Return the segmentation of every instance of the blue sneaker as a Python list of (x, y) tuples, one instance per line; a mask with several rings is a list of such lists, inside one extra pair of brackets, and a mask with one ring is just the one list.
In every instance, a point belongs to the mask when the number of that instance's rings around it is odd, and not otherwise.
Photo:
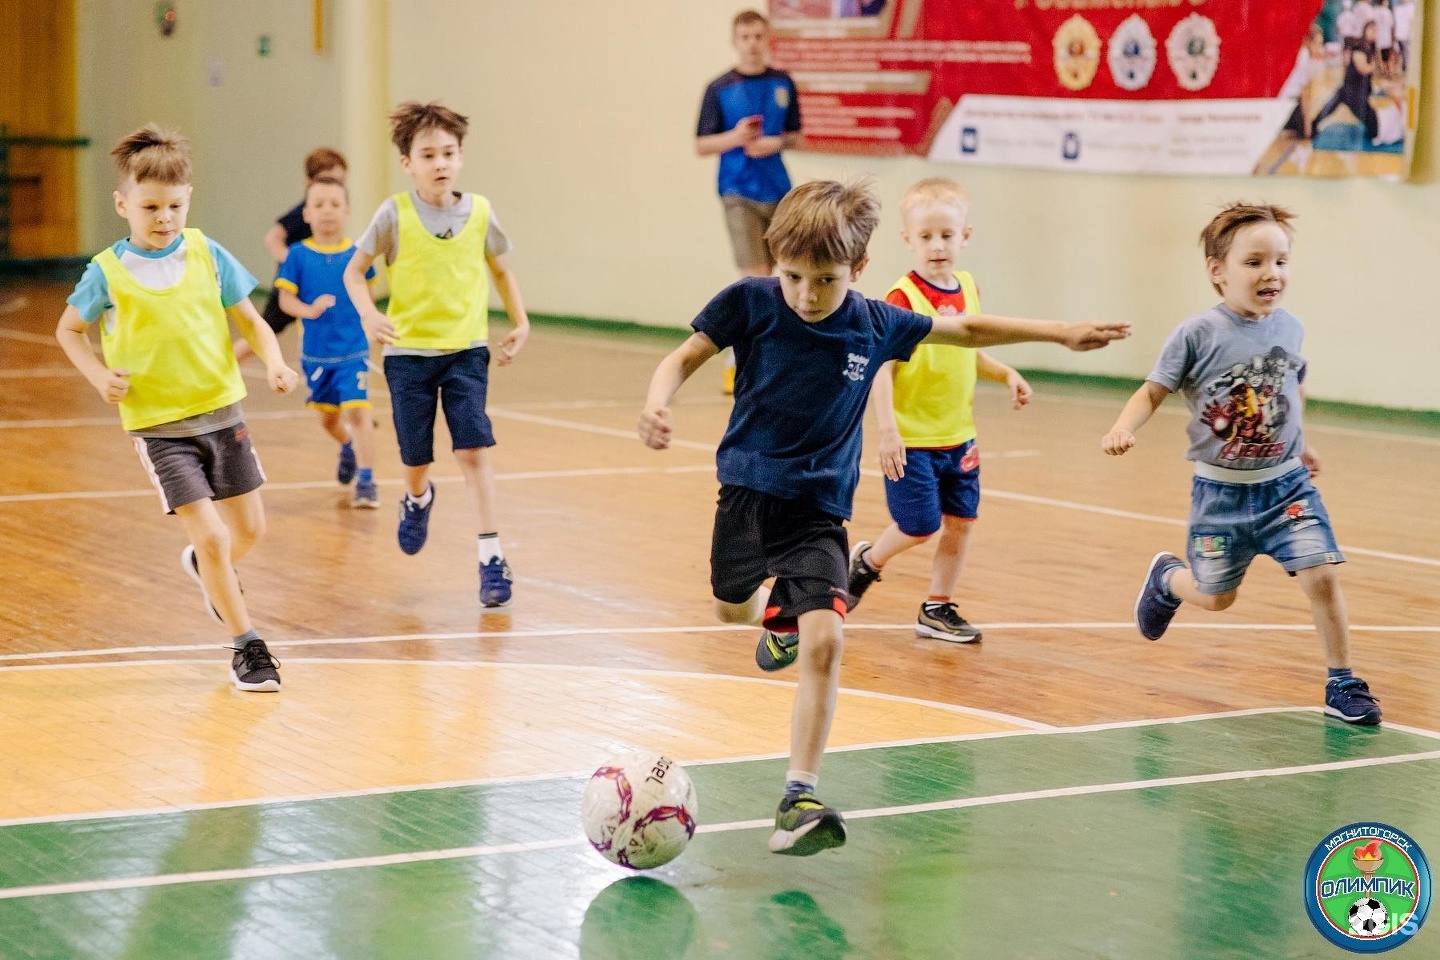
[(1142, 635), (1151, 640), (1158, 640), (1165, 632), (1181, 602), (1164, 588), (1165, 576), (1171, 571), (1183, 567), (1184, 563), (1175, 555), (1168, 552), (1160, 552), (1153, 557), (1135, 606), (1135, 622)]
[(436, 490), (432, 482), (430, 486), (430, 503), (423, 507), (406, 492), (402, 497), (400, 505), (400, 518), (397, 533), (398, 542), (403, 552), (409, 555), (417, 554), (425, 545), (428, 534), (428, 523), (430, 512), (435, 502)]
[(351, 443), (341, 445), (336, 475), (338, 482), (343, 485), (347, 485), (356, 477), (357, 463), (355, 454)]
[(780, 670), (794, 663), (798, 655), (799, 633), (782, 633), (766, 629), (762, 631), (755, 655), (757, 666), (764, 671), (771, 672)]
[(380, 505), (376, 481), (357, 481), (352, 502), (352, 508), (361, 509), (378, 509)]
[(1348, 723), (1359, 725), (1378, 725), (1381, 721), (1381, 711), (1378, 705), (1378, 699), (1371, 693), (1364, 679), (1353, 677), (1329, 680), (1326, 685), (1324, 713), (1338, 718)]
[(489, 608), (503, 607), (510, 602), (512, 594), (513, 575), (507, 561), (502, 558), (496, 558), (479, 566), (480, 586), (479, 596), (482, 606)]

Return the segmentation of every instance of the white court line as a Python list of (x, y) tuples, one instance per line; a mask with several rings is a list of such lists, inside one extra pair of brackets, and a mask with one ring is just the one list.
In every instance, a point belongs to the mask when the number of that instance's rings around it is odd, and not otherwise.
[[(352, 646), (385, 643), (426, 642), (472, 640), (565, 638), (583, 636), (684, 634), (739, 632), (752, 634), (760, 630), (755, 625), (708, 625), (579, 627), (548, 629), (439, 633), (424, 633), (282, 640), (266, 640), (271, 648), (289, 649), (339, 645)], [(0, 671), (17, 668), (2, 665), (6, 663), (157, 653), (201, 652), (225, 648), (222, 643), (87, 648), (0, 654)], [(1133, 621), (1106, 622), (999, 622), (975, 624), (983, 630), (1135, 630)], [(1193, 623), (1177, 621), (1170, 624), (1169, 630), (1187, 629), (1234, 632), (1272, 631), (1315, 632), (1314, 624), (1214, 623)], [(1353, 632), (1405, 633), (1440, 634), (1440, 625), (1369, 625), (1361, 624), (1348, 627)], [(914, 622), (884, 624), (845, 624), (844, 632), (869, 631), (911, 631)]]
[[(585, 838), (573, 835), (545, 840), (475, 846), (293, 864), (0, 888), (0, 900), (241, 880), (249, 880), (415, 863), (477, 858), (584, 845)], [(848, 811), (844, 815), (850, 821), (1053, 799), (1339, 771), (1436, 760), (1440, 760), (1440, 751), (1314, 764), (1067, 787)], [(772, 818), (701, 825), (696, 832), (707, 834), (773, 828)]]

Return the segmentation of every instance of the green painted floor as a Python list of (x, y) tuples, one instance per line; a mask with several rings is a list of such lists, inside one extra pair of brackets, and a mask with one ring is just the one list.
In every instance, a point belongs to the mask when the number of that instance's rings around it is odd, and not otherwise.
[[(762, 761), (692, 765), (703, 829), (679, 861), (640, 877), (604, 862), (579, 837), (578, 810), (583, 778), (550, 779), (139, 816), (0, 827), (0, 958), (308, 958), (810, 958), (1095, 958), (1099, 959), (1351, 957), (1323, 941), (1307, 920), (1300, 892), (1306, 859), (1328, 830), (1359, 819), (1388, 822), (1440, 857), (1440, 758), (1329, 769), (1325, 766), (1440, 752), (1440, 740), (1397, 731), (1348, 728), (1313, 713), (1286, 712), (1070, 733), (1029, 734), (829, 754), (820, 795), (851, 814), (848, 846), (810, 859), (776, 858), (764, 846), (785, 763)], [(1440, 920), (1393, 955), (1408, 960), (1440, 957)], [(1276, 775), (1213, 780), (1238, 771), (1275, 771)], [(1144, 785), (1169, 778), (1212, 778), (1211, 782)]]

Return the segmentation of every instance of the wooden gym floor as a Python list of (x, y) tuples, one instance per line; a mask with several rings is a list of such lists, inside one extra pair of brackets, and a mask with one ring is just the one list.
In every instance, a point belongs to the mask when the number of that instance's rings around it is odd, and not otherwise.
[[(382, 386), (376, 409), (383, 510), (354, 512), (333, 479), (334, 450), (298, 397), (273, 397), (252, 377), (247, 416), (267, 473), (268, 534), (240, 569), (256, 624), (283, 663), (280, 695), (242, 695), (227, 686), (226, 633), (209, 619), (177, 561), (184, 534), (160, 509), (113, 411), (71, 368), (50, 335), (69, 287), (29, 283), (0, 291), (0, 957), (934, 957), (1097, 957), (1344, 956), (1310, 929), (1298, 892), (1306, 857), (1329, 830), (1355, 820), (1385, 820), (1440, 852), (1440, 656), (1440, 520), (1432, 506), (1440, 475), (1440, 435), (1377, 421), (1311, 417), (1309, 432), (1327, 467), (1319, 482), (1344, 549), (1356, 667), (1384, 702), (1385, 728), (1352, 730), (1318, 715), (1324, 671), (1303, 595), (1270, 560), (1257, 561), (1234, 608), (1216, 616), (1185, 609), (1161, 643), (1146, 643), (1129, 623), (1135, 592), (1152, 553), (1182, 547), (1188, 486), (1179, 403), (1163, 411), (1132, 455), (1113, 461), (1097, 445), (1124, 398), (1110, 391), (1038, 383), (1036, 403), (1018, 414), (990, 390), (976, 399), (985, 461), (982, 513), (958, 601), (986, 638), (972, 647), (915, 638), (909, 628), (928, 581), (928, 550), (898, 558), (848, 625), (841, 704), (820, 793), (852, 816), (852, 843), (834, 853), (796, 862), (763, 851), (788, 739), (789, 678), (754, 668), (755, 631), (712, 623), (707, 564), (715, 446), (729, 413), (716, 362), (681, 393), (674, 450), (646, 450), (632, 429), (652, 367), (679, 335), (616, 335), (541, 324), (515, 367), (491, 372), (505, 546), (518, 580), (512, 608), (485, 614), (477, 605), (473, 528), (453, 461), (441, 454), (430, 544), (413, 558), (395, 546), (398, 461)], [(678, 862), (631, 879), (578, 842), (578, 795), (588, 769), (626, 746), (664, 750), (688, 765), (699, 787), (702, 832)], [(851, 539), (873, 539), (886, 521), (882, 487), (868, 453)], [(1258, 926), (1232, 916), (1243, 899), (1264, 915)]]

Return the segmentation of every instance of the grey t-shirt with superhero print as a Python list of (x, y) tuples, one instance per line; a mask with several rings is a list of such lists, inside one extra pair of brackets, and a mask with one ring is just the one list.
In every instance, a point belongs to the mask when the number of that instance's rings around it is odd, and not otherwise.
[(1298, 319), (1281, 308), (1262, 320), (1245, 319), (1221, 304), (1184, 321), (1169, 337), (1148, 379), (1182, 395), (1190, 411), (1188, 459), (1234, 470), (1256, 470), (1275, 466), (1300, 455), (1303, 449), (1300, 386), (1306, 376), (1306, 362), (1300, 354), (1304, 331)]

